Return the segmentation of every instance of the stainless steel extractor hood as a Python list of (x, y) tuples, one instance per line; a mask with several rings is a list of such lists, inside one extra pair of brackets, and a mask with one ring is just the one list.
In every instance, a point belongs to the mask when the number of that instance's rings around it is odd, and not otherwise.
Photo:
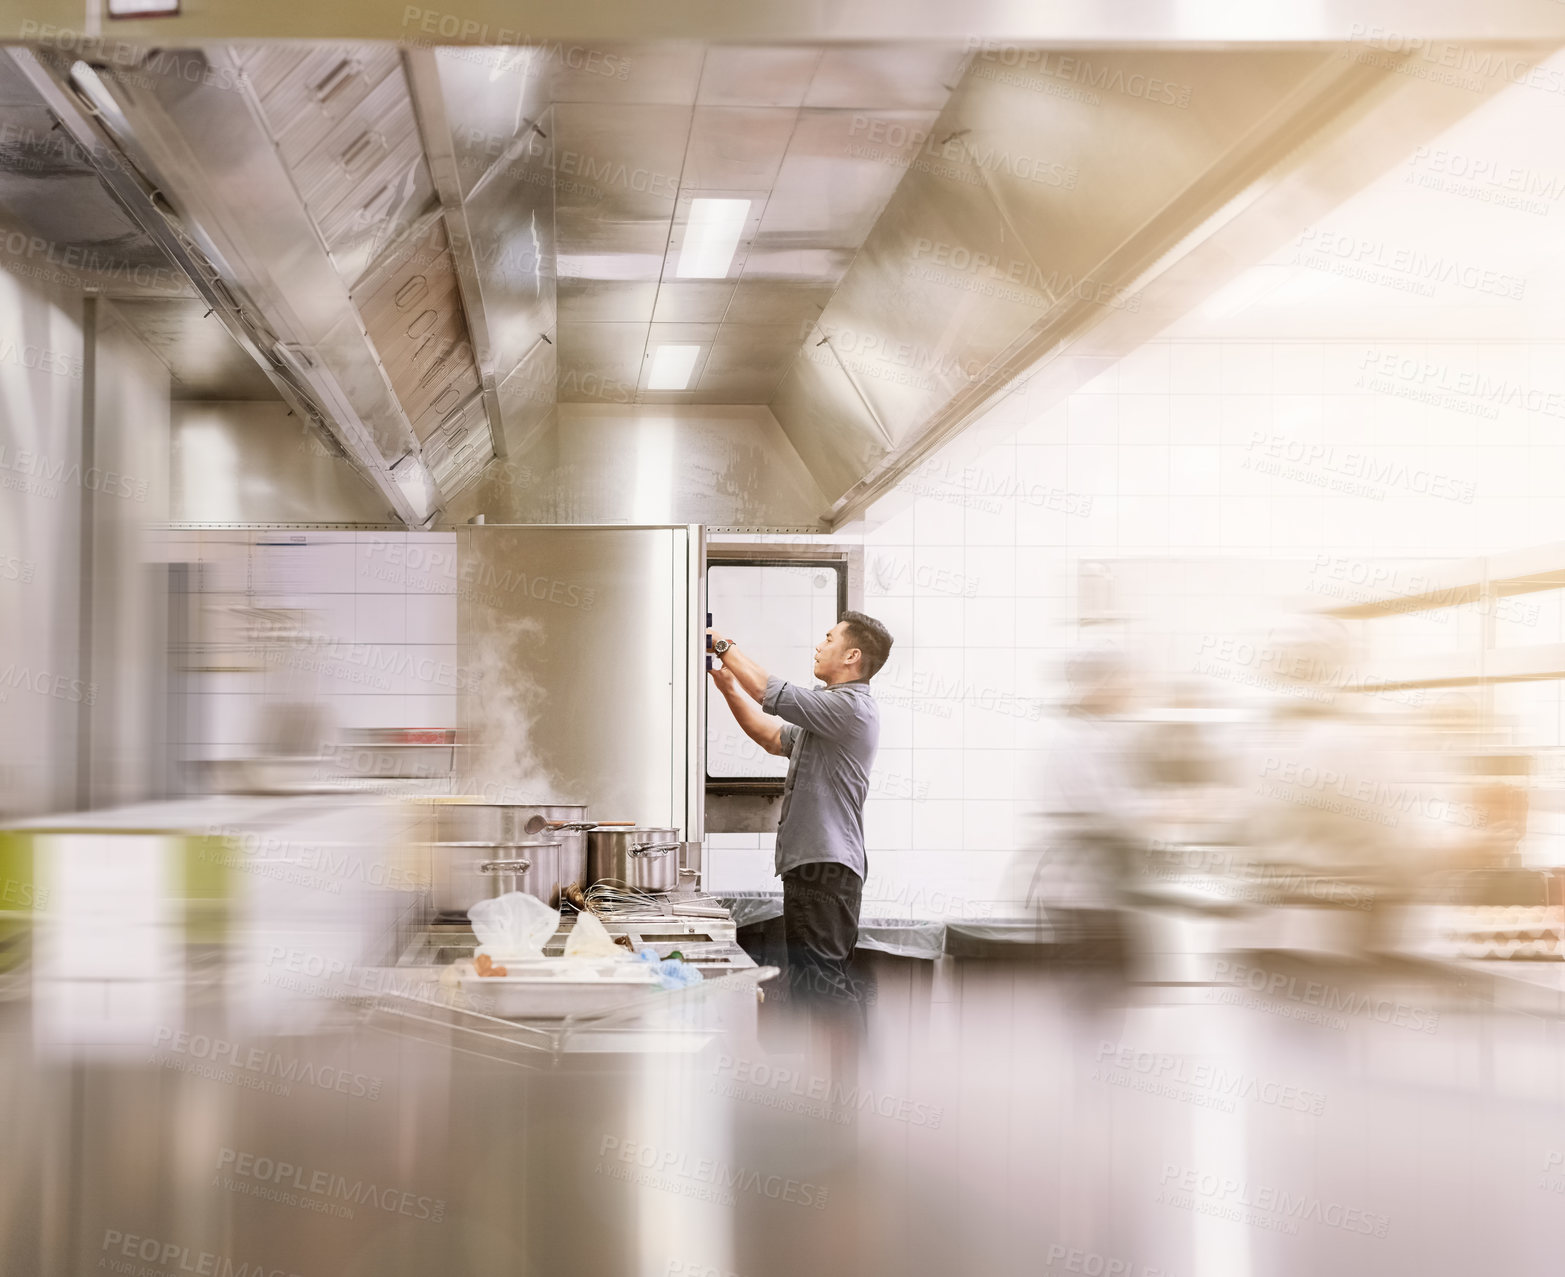
[[(58, 180), (99, 179), (121, 207), (91, 234), (131, 255), (161, 251), (178, 264), (168, 295), (213, 309), (271, 383), (373, 481), (401, 520), (414, 525), (484, 513), (518, 520), (615, 518), (614, 502), (670, 473), (665, 503), (638, 518), (699, 519), (723, 526), (832, 528), (859, 515), (933, 449), (957, 437), (1020, 375), (1082, 352), (1112, 358), (1133, 348), (1506, 83), (1459, 91), (1400, 71), (1400, 53), (1360, 59), (1323, 44), (1217, 49), (899, 43), (732, 45), (668, 42), (468, 48), (306, 43), (189, 49), (13, 50), (10, 62), (36, 101), (5, 110), (52, 113), (84, 157)], [(0, 200), (12, 221), (59, 221), (13, 170)], [(189, 315), (145, 312), (149, 327), (175, 346)]]

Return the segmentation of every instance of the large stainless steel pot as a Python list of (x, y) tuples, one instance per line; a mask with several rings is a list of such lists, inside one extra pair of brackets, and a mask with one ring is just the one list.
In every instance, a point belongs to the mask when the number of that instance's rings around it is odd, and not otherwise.
[(589, 850), (588, 876), (594, 882), (607, 881), (652, 893), (672, 892), (678, 887), (680, 838), (678, 829), (659, 827), (609, 828), (600, 826), (588, 832)]
[(475, 840), (432, 844), (431, 848), (433, 900), (435, 912), (442, 917), (464, 917), (477, 901), (513, 891), (525, 891), (557, 909), (561, 892), (561, 842), (552, 838), (507, 843)]
[(589, 873), (588, 852), (588, 834), (595, 829), (609, 827), (620, 828), (633, 826), (635, 822), (608, 822), (604, 825), (589, 821), (549, 820), (539, 833), (540, 837), (559, 840), (562, 844), (560, 878), (562, 888), (574, 883), (584, 890), (593, 883)]
[(506, 804), (456, 800), (440, 800), (435, 805), (435, 840), (441, 842), (483, 841), (513, 843), (542, 835), (549, 822), (584, 822), (587, 806), (575, 804)]

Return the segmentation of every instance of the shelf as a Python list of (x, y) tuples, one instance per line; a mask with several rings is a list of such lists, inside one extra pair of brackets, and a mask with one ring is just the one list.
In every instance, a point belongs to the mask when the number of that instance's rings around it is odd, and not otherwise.
[[(1417, 571), (1391, 569), (1404, 588), (1322, 610), (1323, 614), (1345, 619), (1367, 619), (1469, 604), (1481, 599), (1487, 580), (1489, 592), (1501, 597), (1565, 588), (1565, 542), (1557, 542), (1486, 556), (1431, 564)], [(1357, 589), (1357, 582), (1344, 582), (1346, 589)]]
[(1565, 678), (1565, 642), (1520, 647), (1487, 649), (1482, 655), (1440, 655), (1407, 660), (1405, 674), (1392, 678), (1345, 684), (1343, 691), (1360, 692), (1429, 688), (1444, 688), (1546, 680)]

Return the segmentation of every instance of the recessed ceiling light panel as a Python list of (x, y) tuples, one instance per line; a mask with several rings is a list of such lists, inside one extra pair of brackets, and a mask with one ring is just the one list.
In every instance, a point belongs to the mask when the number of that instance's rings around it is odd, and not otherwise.
[(697, 198), (692, 200), (675, 275), (683, 279), (721, 279), (727, 276), (738, 248), (749, 215), (750, 201), (746, 199), (722, 198)]
[(655, 347), (647, 385), (648, 390), (682, 390), (687, 389), (701, 348), (699, 344), (666, 344)]

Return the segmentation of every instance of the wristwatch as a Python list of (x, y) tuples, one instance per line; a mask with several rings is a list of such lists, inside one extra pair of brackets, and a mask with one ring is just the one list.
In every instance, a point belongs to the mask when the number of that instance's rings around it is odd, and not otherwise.
[(737, 644), (730, 640), (724, 639), (718, 639), (714, 641), (712, 650), (716, 654), (721, 656)]

